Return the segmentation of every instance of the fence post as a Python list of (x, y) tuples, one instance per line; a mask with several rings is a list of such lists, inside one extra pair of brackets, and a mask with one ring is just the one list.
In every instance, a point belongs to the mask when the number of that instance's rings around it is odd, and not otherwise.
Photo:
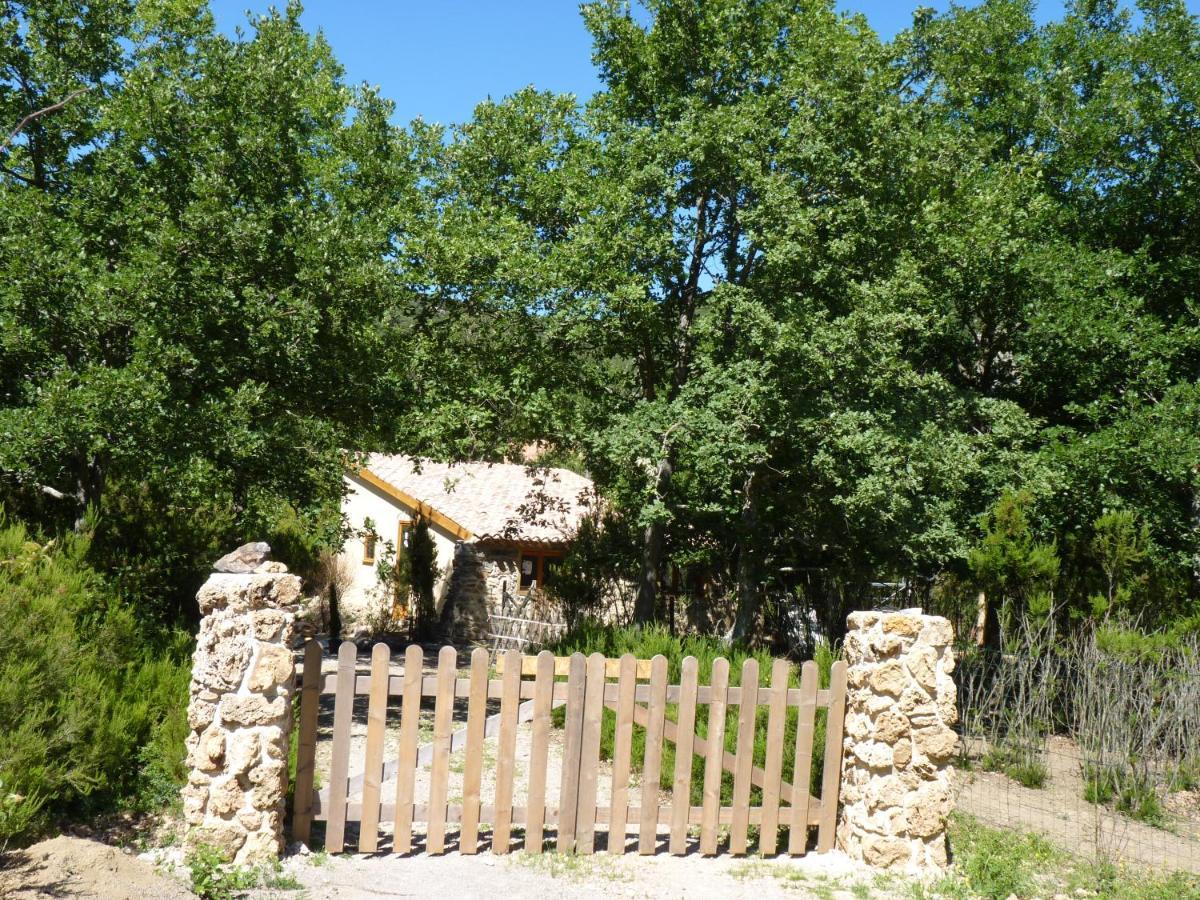
[(848, 677), (841, 798), (843, 805), (836, 842), (849, 856), (874, 866), (914, 871), (947, 865), (945, 825), (953, 804), (949, 765), (955, 749), (956, 691), (951, 675), (954, 666), (952, 625), (942, 617), (923, 615), (919, 608), (895, 613), (857, 612), (848, 616), (848, 632), (843, 645)]
[(188, 719), (190, 730), (187, 740), (189, 780), (183, 791), (187, 846), (211, 845), (225, 857), (240, 864), (255, 864), (278, 858), (282, 845), (294, 674), (293, 654), (290, 648), (301, 581), (280, 563), (269, 561), (270, 546), (260, 543), (247, 544), (216, 562), (215, 571), (196, 595), (202, 616), (193, 663)]

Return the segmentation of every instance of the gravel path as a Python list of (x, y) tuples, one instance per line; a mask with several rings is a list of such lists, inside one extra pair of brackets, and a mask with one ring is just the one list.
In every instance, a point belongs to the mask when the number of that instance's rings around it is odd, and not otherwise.
[[(778, 897), (817, 897), (844, 900), (866, 897), (885, 899), (911, 895), (910, 884), (902, 879), (882, 877), (839, 853), (813, 854), (797, 859), (739, 859), (723, 855), (716, 858), (624, 855), (560, 856), (552, 853), (529, 855), (519, 852), (503, 858), (486, 853), (474, 857), (450, 853), (439, 858), (420, 854), (405, 858), (392, 856), (315, 858), (294, 856), (284, 863), (284, 870), (298, 881), (310, 898), (411, 897), (417, 898), (478, 897), (576, 898), (613, 897), (681, 897), (718, 900), (760, 900)], [(259, 893), (259, 897), (283, 898), (284, 894)]]

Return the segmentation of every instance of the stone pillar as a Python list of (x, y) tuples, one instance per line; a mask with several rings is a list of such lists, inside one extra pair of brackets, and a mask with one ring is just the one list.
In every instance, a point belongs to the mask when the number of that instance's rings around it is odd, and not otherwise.
[(848, 681), (838, 846), (847, 854), (870, 865), (916, 872), (947, 865), (946, 820), (954, 805), (949, 768), (958, 738), (950, 726), (956, 721), (956, 688), (951, 677), (954, 667), (952, 626), (945, 618), (923, 615), (919, 608), (896, 613), (857, 612), (850, 615), (843, 651), (848, 667)]
[(187, 740), (189, 780), (182, 793), (188, 846), (211, 845), (236, 864), (257, 864), (277, 858), (282, 848), (295, 665), (290, 647), (302, 581), (280, 563), (268, 561), (270, 547), (261, 542), (244, 546), (215, 563), (216, 571), (197, 593), (202, 619), (193, 662), (188, 721), (191, 730)]

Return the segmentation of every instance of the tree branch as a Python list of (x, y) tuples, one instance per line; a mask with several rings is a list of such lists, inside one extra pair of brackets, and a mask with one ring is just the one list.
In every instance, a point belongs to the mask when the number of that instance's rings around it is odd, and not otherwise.
[(66, 494), (48, 485), (39, 484), (38, 487), (41, 491), (55, 499), (62, 500), (68, 499)]
[(4, 152), (29, 123), (41, 117), (58, 111), (65, 107), (70, 101), (87, 92), (90, 88), (82, 88), (73, 92), (59, 102), (32, 112), (25, 116), (0, 146), (0, 152)]

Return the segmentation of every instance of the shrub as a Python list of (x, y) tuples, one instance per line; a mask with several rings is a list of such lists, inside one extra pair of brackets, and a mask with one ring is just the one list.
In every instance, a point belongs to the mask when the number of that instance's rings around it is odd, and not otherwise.
[(186, 859), (190, 877), (192, 891), (203, 900), (230, 900), (236, 895), (258, 886), (260, 879), (259, 873), (255, 870), (227, 864), (222, 853), (214, 848), (203, 845), (194, 849)]
[(47, 823), (51, 809), (57, 814), (85, 813), (121, 803), (136, 805), (139, 789), (148, 799), (163, 800), (182, 779), (183, 733), (187, 693), (186, 639), (178, 637), (167, 645), (150, 640), (132, 614), (85, 561), (87, 540), (73, 536), (45, 543), (35, 542), (23, 526), (0, 519), (0, 650), (0, 776), (4, 798), (0, 806), (0, 843), (29, 839)]

